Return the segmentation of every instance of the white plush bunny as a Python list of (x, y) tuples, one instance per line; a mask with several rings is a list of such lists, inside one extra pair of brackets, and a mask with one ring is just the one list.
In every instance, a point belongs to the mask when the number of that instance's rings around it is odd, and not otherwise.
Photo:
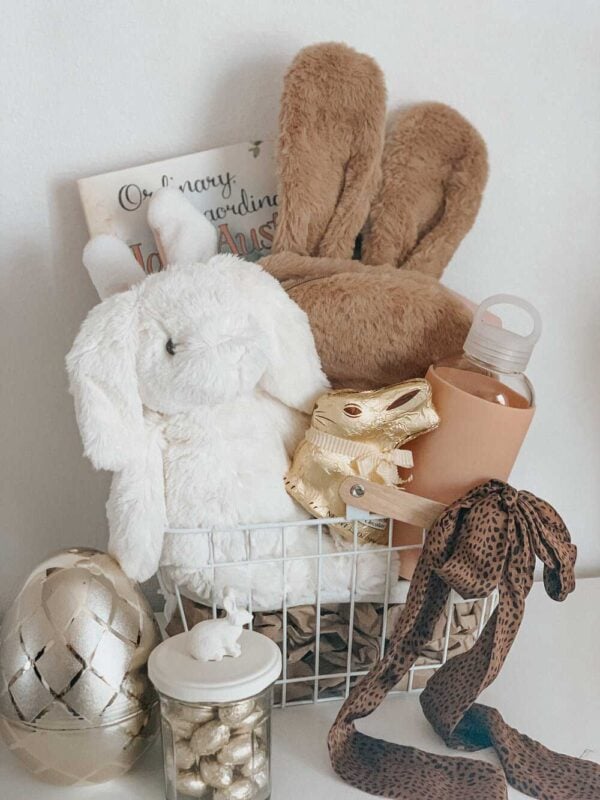
[(249, 624), (252, 620), (252, 615), (245, 609), (238, 609), (235, 598), (235, 594), (231, 589), (224, 591), (223, 604), (227, 614), (225, 618), (206, 620), (198, 623), (190, 630), (188, 647), (190, 655), (201, 661), (221, 661), (224, 656), (238, 657), (242, 651), (238, 642), (244, 625)]
[[(150, 202), (149, 220), (168, 268), (103, 301), (89, 313), (67, 358), (67, 368), (85, 452), (96, 468), (115, 472), (107, 508), (110, 532), (109, 549), (130, 577), (144, 581), (156, 571), (162, 554), (164, 527), (224, 527), (255, 522), (300, 519), (305, 517), (285, 491), (283, 479), (291, 454), (306, 428), (315, 399), (328, 388), (305, 313), (290, 299), (279, 283), (259, 266), (226, 254), (216, 255), (216, 231), (203, 215), (193, 209), (180, 192), (166, 189), (157, 193)], [(111, 236), (93, 238), (84, 251), (84, 263), (92, 274), (121, 260), (131, 271), (136, 262), (128, 246)], [(184, 568), (194, 567), (195, 537), (172, 535), (163, 552), (163, 563)]]

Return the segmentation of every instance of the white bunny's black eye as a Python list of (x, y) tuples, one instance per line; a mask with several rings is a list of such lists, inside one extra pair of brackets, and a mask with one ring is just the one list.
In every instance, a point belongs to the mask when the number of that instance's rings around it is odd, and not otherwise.
[(175, 355), (175, 345), (172, 340), (173, 339), (169, 338), (166, 344), (166, 350), (168, 354), (172, 356)]
[(359, 417), (362, 413), (362, 409), (358, 405), (352, 404), (347, 404), (343, 409), (345, 414), (351, 417)]

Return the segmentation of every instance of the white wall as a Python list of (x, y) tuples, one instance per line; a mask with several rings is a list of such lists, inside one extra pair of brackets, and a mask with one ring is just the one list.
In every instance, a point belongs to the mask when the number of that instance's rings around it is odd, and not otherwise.
[(448, 283), (477, 300), (501, 290), (521, 294), (538, 305), (547, 326), (529, 371), (538, 391), (539, 411), (513, 480), (550, 500), (563, 513), (580, 548), (579, 572), (600, 574), (600, 372), (599, 368), (600, 246), (600, 4), (594, 0), (387, 0), (383, 2), (303, 0), (214, 1), (108, 0), (17, 0), (3, 5), (0, 68), (3, 77), (1, 129), (0, 339), (1, 415), (0, 613), (34, 564), (56, 548), (76, 544), (105, 545), (104, 503), (109, 476), (95, 473), (84, 461), (63, 371), (63, 358), (85, 314), (97, 299), (79, 260), (86, 233), (74, 183), (78, 177), (225, 144), (274, 136), (283, 69), (300, 46), (320, 40), (343, 40), (375, 56), (387, 75), (390, 105), (434, 98), (454, 105), (473, 121), (489, 143), (491, 176), (480, 218), (446, 275)]

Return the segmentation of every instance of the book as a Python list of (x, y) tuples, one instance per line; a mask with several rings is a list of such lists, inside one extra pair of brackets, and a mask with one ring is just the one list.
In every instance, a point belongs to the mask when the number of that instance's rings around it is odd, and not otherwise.
[[(277, 189), (275, 167), (275, 143), (271, 141), (246, 142), (80, 179), (78, 187), (90, 236), (101, 234), (115, 234), (129, 245), (141, 269), (149, 274), (162, 269), (160, 257), (146, 218), (148, 202), (154, 191), (165, 186), (178, 188), (217, 227), (219, 252), (230, 252), (253, 262), (270, 252), (277, 216)], [(102, 300), (109, 293), (108, 286), (115, 282), (112, 275), (110, 280), (94, 279), (95, 285)]]

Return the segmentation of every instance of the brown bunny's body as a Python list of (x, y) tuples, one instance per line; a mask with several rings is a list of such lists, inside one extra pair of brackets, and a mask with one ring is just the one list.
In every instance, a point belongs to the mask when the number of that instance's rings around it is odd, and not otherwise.
[(279, 160), (279, 217), (273, 248), (277, 251), (287, 250), (305, 255), (352, 258), (357, 233), (366, 221), (371, 201), (379, 184), (386, 103), (386, 92), (382, 71), (371, 58), (339, 43), (324, 43), (305, 48), (296, 56), (285, 77), (285, 91), (280, 113)]
[(368, 226), (363, 238), (361, 259), (369, 265), (390, 264), (439, 278), (461, 241), (471, 228), (477, 216), (488, 174), (487, 152), (484, 141), (470, 123), (455, 110), (440, 103), (426, 103), (395, 114), (392, 118), (383, 151), (381, 185), (371, 209)]
[[(461, 350), (472, 320), (466, 303), (438, 282), (446, 264), (475, 219), (488, 171), (483, 139), (459, 113), (441, 104), (425, 104), (395, 118), (383, 150), (385, 90), (379, 69), (371, 59), (339, 43), (308, 47), (298, 54), (286, 76), (282, 98), (278, 149), (279, 195), (280, 207), (272, 254), (260, 261), (264, 268), (279, 280), (309, 318), (323, 367), (334, 388), (373, 389), (424, 374), (431, 363)], [(362, 263), (350, 257), (370, 207), (371, 215), (366, 224)], [(375, 179), (383, 173), (375, 199)]]
[[(317, 518), (341, 517), (346, 513), (345, 504), (339, 494), (340, 484), (349, 476), (361, 477), (378, 483), (392, 486), (402, 483), (398, 473), (398, 467), (411, 468), (412, 462), (411, 451), (398, 449), (404, 444), (437, 427), (439, 419), (432, 402), (431, 388), (426, 380), (418, 379), (370, 392), (337, 391), (328, 393), (319, 398), (312, 416), (311, 426), (296, 451), (286, 478), (286, 489), (295, 500)], [(386, 544), (388, 537), (388, 525), (386, 521), (356, 522), (359, 541)], [(331, 532), (352, 543), (354, 536), (354, 524), (342, 523), (329, 526)]]
[(404, 272), (390, 266), (372, 267), (350, 260), (302, 257), (292, 253), (282, 253), (261, 259), (261, 265), (282, 283), (292, 298), (308, 315), (323, 369), (334, 388), (375, 389), (425, 374), (430, 364), (461, 350), (472, 321), (471, 313), (462, 300), (431, 277), (415, 272)]

